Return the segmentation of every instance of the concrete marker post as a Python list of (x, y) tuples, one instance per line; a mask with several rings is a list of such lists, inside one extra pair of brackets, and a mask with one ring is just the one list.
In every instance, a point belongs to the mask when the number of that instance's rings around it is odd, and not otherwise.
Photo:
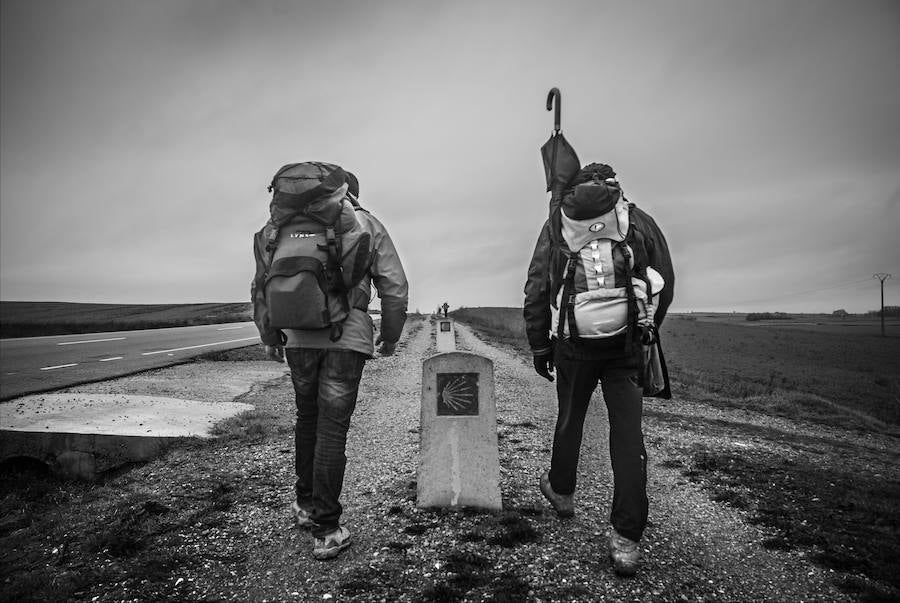
[(438, 352), (448, 352), (456, 350), (455, 337), (455, 328), (454, 321), (449, 318), (439, 318), (436, 324), (436, 348)]
[(475, 507), (493, 510), (503, 509), (499, 481), (499, 458), (497, 437), (493, 363), (487, 358), (471, 353), (454, 351), (438, 354), (427, 359), (423, 363), (420, 447), (417, 482), (417, 507)]

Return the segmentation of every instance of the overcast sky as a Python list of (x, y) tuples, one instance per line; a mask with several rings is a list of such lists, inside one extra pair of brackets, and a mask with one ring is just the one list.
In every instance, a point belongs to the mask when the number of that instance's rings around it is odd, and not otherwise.
[(343, 2), (2, 0), (0, 133), (0, 299), (155, 303), (247, 300), (252, 271), (251, 236), (266, 221), (270, 177), (282, 164), (315, 159), (340, 164), (359, 176), (363, 204), (385, 223), (401, 254), (410, 280), (410, 309), (430, 310), (446, 300), (453, 306), (521, 305), (527, 265), (548, 205), (539, 150), (553, 127), (544, 105), (549, 87), (562, 89), (562, 129), (583, 161), (613, 164), (629, 199), (654, 216), (668, 237), (678, 280), (673, 310), (867, 311), (879, 306), (877, 272), (891, 272), (885, 303), (900, 304), (900, 1), (842, 0), (599, 2), (465, 2)]

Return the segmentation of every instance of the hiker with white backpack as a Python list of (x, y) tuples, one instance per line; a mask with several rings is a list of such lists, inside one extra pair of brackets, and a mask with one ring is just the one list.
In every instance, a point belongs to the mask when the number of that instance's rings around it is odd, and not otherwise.
[[(392, 355), (406, 320), (409, 287), (399, 256), (385, 227), (358, 203), (359, 187), (356, 176), (335, 165), (316, 161), (283, 166), (275, 175), (268, 189), (273, 192), (268, 223), (253, 237), (256, 272), (251, 289), (255, 320), (268, 357), (281, 362), (285, 357), (290, 368), (297, 408), (295, 435), (295, 498), (290, 509), (299, 526), (310, 529), (314, 538), (313, 555), (315, 559), (332, 559), (352, 543), (350, 531), (340, 523), (342, 508), (339, 499), (343, 485), (347, 433), (356, 402), (364, 365), (375, 353), (375, 345), (382, 356)], [(381, 301), (381, 324), (378, 339), (374, 341), (374, 325), (368, 309), (373, 284)]]
[(659, 363), (662, 355), (657, 333), (673, 297), (674, 275), (666, 240), (653, 218), (626, 200), (614, 170), (609, 165), (592, 163), (565, 182), (551, 203), (550, 217), (543, 226), (532, 257), (525, 288), (524, 319), (537, 374), (553, 382), (555, 369), (558, 411), (549, 470), (540, 477), (539, 488), (561, 518), (575, 514), (576, 477), (585, 417), (590, 400), (599, 381), (609, 416), (610, 452), (614, 485), (608, 545), (616, 574), (634, 575), (640, 558), (639, 544), (648, 520), (648, 500), (646, 492), (647, 460), (641, 425), (643, 395), (669, 397), (668, 382)]

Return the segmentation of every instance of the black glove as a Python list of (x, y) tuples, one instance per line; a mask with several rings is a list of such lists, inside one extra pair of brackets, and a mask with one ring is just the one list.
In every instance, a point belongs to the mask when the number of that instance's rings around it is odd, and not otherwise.
[(651, 345), (655, 343), (657, 339), (657, 331), (655, 325), (651, 325), (649, 326), (642, 327), (641, 342), (644, 345)]
[(534, 367), (536, 372), (541, 376), (550, 381), (553, 382), (554, 378), (551, 373), (554, 371), (554, 364), (553, 353), (552, 350), (542, 354), (533, 356)]
[(378, 347), (378, 351), (381, 356), (390, 356), (394, 354), (396, 349), (396, 342), (388, 342), (383, 340), (380, 333), (375, 342), (375, 345), (381, 347)]

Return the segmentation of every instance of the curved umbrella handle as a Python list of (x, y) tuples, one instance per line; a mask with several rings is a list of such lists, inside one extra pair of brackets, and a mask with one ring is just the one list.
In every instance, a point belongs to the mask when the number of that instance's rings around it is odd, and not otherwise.
[(555, 134), (560, 132), (561, 110), (561, 94), (558, 88), (554, 87), (549, 91), (546, 103), (546, 107), (548, 111), (552, 110), (554, 107), (554, 98), (555, 100), (554, 129), (554, 134)]

